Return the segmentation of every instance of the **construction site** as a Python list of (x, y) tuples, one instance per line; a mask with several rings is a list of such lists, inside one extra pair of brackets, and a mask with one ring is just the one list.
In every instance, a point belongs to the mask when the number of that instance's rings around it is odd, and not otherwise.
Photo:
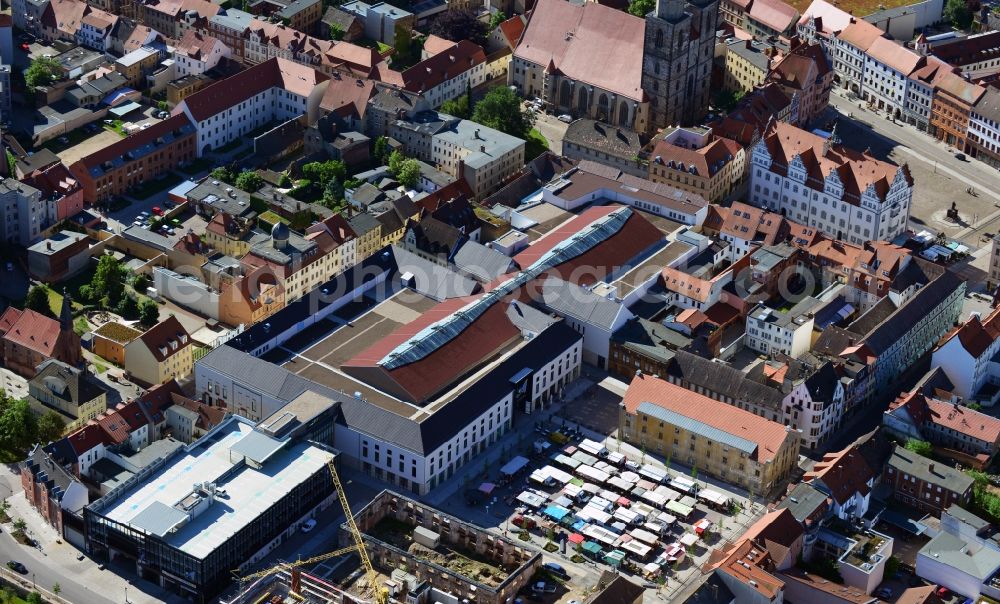
[[(401, 600), (406, 596), (421, 598), (425, 590), (432, 589), (462, 600), (484, 604), (501, 604), (510, 600), (525, 586), (542, 563), (541, 555), (512, 541), (397, 493), (385, 490), (355, 515), (354, 520), (363, 538), (368, 555), (390, 595)], [(352, 537), (346, 522), (341, 531), (341, 543), (348, 545)]]

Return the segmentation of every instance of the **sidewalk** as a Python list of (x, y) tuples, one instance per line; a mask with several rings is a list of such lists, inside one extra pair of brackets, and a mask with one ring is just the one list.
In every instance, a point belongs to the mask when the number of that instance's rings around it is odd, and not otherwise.
[[(20, 486), (19, 480), (6, 465), (0, 469), (0, 496), (5, 496), (10, 505), (9, 515), (11, 519), (23, 519), (27, 526), (26, 533), (38, 543), (34, 549), (23, 545), (25, 563), (34, 568), (42, 566), (65, 579), (64, 588), (71, 581), (94, 594), (94, 598), (110, 601), (112, 594), (128, 594), (129, 604), (155, 604), (170, 600), (176, 601), (176, 597), (154, 584), (141, 580), (137, 577), (123, 577), (109, 570), (101, 570), (91, 558), (77, 559), (83, 552), (67, 542), (30, 506)], [(52, 585), (43, 584), (40, 576), (36, 585), (37, 590), (50, 589)], [(39, 563), (32, 565), (28, 558), (33, 559)]]

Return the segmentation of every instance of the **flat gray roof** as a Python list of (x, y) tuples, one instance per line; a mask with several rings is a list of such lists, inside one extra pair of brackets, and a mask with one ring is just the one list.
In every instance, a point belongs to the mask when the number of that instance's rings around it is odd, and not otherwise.
[[(158, 534), (168, 525), (177, 527), (162, 536), (166, 543), (194, 557), (203, 559), (234, 536), (316, 472), (326, 471), (326, 463), (334, 458), (333, 453), (308, 443), (287, 444), (276, 452), (272, 451), (265, 465), (259, 469), (243, 464), (242, 455), (232, 455), (233, 447), (253, 431), (253, 424), (244, 418), (233, 416), (168, 461), (160, 470), (146, 480), (135, 485), (105, 507), (102, 512), (109, 520)], [(226, 491), (228, 498), (212, 503), (205, 509), (178, 526), (172, 522), (183, 511), (174, 507), (191, 494), (195, 483), (214, 482)], [(246, 447), (259, 441), (255, 438), (242, 446)]]

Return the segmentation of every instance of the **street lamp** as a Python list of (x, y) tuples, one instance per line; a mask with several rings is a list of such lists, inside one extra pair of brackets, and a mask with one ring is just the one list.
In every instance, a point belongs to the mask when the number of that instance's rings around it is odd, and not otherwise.
[(127, 594), (127, 587), (128, 586), (124, 587), (125, 597), (125, 604), (129, 604), (129, 602)]

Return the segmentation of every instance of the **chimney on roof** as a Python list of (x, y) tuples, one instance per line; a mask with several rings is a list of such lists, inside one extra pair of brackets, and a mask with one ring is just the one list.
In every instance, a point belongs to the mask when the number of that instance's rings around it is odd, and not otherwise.
[(932, 463), (928, 465), (928, 471), (933, 474), (934, 473), (935, 465)]
[(52, 251), (52, 245), (51, 240), (47, 240), (46, 243), (46, 248), (48, 251)]

